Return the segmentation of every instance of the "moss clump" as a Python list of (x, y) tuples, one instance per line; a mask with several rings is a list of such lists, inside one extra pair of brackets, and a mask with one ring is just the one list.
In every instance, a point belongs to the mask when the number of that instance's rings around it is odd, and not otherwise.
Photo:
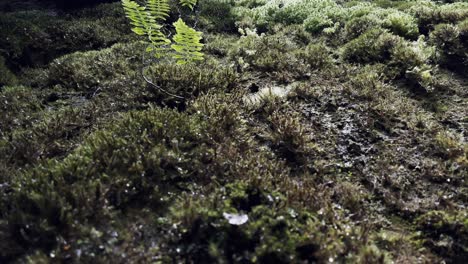
[(129, 80), (129, 78), (135, 78), (141, 66), (141, 60), (140, 56), (143, 51), (144, 45), (138, 42), (123, 44), (117, 44), (109, 48), (98, 51), (78, 52), (63, 56), (53, 61), (48, 67), (46, 71), (46, 80), (40, 79), (32, 83), (41, 86), (47, 86), (60, 85), (65, 88), (89, 93), (93, 93), (97, 88), (107, 86), (106, 83), (124, 82)]
[(233, 5), (230, 1), (208, 0), (200, 0), (199, 3), (200, 9), (200, 13), (202, 14), (200, 26), (204, 28), (210, 32), (235, 32), (236, 29), (235, 24), (235, 19), (231, 11)]
[(432, 30), (435, 25), (443, 23), (456, 23), (465, 19), (468, 18), (468, 4), (460, 2), (458, 3), (452, 3), (440, 5), (437, 5), (429, 1), (425, 1), (424, 4), (417, 4), (412, 7), (411, 11), (418, 20), (419, 27), (422, 33), (427, 33)]
[[(204, 123), (197, 118), (169, 110), (157, 110), (142, 112), (133, 112), (126, 114), (121, 121), (105, 130), (94, 133), (83, 145), (62, 161), (50, 161), (12, 179), (10, 192), (3, 192), (0, 200), (1, 216), (5, 221), (1, 223), (0, 234), (2, 239), (11, 238), (9, 245), (23, 251), (35, 248), (50, 250), (56, 243), (56, 235), (61, 234), (65, 236), (71, 232), (78, 232), (80, 227), (76, 221), (84, 225), (89, 221), (96, 223), (102, 220), (111, 213), (114, 208), (125, 208), (134, 201), (138, 201), (139, 206), (149, 205), (156, 209), (161, 203), (161, 194), (163, 187), (174, 188), (178, 183), (195, 180), (204, 174), (205, 167), (204, 162), (208, 159), (207, 145), (202, 136)], [(12, 257), (15, 251), (1, 250), (4, 258)]]
[(34, 113), (40, 111), (44, 107), (41, 102), (41, 98), (38, 93), (31, 89), (23, 86), (6, 86), (0, 92), (0, 123), (2, 128), (0, 132), (0, 137), (5, 136), (12, 130), (19, 127), (22, 128), (28, 127), (34, 119)]
[(423, 69), (432, 68), (427, 64), (433, 55), (433, 49), (425, 44), (422, 39), (415, 42), (409, 42), (382, 29), (372, 29), (346, 44), (343, 48), (342, 53), (342, 58), (350, 62), (367, 63), (386, 63), (386, 75), (391, 79), (401, 77), (408, 71), (414, 70), (417, 67)]
[(11, 71), (5, 64), (5, 60), (1, 55), (0, 58), (0, 87), (7, 85), (14, 85), (18, 83), (18, 81), (16, 77)]
[(409, 39), (416, 39), (419, 34), (418, 26), (416, 20), (412, 15), (393, 8), (379, 8), (373, 5), (367, 5), (361, 3), (349, 9), (350, 15), (345, 24), (345, 30), (347, 37), (355, 37), (372, 28), (380, 28), (387, 29), (394, 34)]
[[(232, 67), (209, 58), (203, 62), (196, 65), (181, 65), (171, 62), (162, 62), (149, 66), (145, 73), (148, 79), (153, 83), (166, 91), (179, 96), (189, 99), (193, 98), (212, 90), (221, 91), (230, 91), (234, 86), (238, 77), (233, 67)], [(153, 92), (156, 97), (169, 97), (151, 84), (148, 88)], [(165, 101), (171, 101), (170, 97)]]
[(440, 24), (436, 26), (434, 30), (430, 34), (430, 40), (437, 48), (441, 56), (440, 60), (440, 64), (450, 68), (461, 72), (465, 72), (468, 67), (468, 56), (466, 52), (468, 45), (468, 20), (465, 20), (456, 25), (450, 24)]
[[(337, 261), (342, 261), (349, 257), (339, 253), (353, 243), (355, 248), (359, 248), (363, 245), (350, 237), (338, 239), (342, 235), (340, 231), (320, 221), (317, 215), (304, 211), (297, 211), (288, 206), (284, 196), (276, 192), (269, 191), (252, 183), (235, 182), (213, 192), (207, 197), (194, 198), (187, 196), (181, 197), (171, 209), (171, 213), (163, 221), (168, 225), (175, 222), (180, 224), (169, 233), (167, 246), (171, 253), (171, 259), (181, 260), (192, 262), (257, 262), (261, 263), (326, 262), (331, 258)], [(383, 254), (376, 249), (370, 255), (377, 259), (384, 260), (386, 256), (376, 257)], [(358, 229), (345, 231), (355, 234), (359, 233)], [(231, 222), (231, 216), (240, 218)]]
[(468, 224), (467, 217), (468, 211), (462, 211), (455, 213), (451, 213), (444, 211), (431, 211), (419, 217), (416, 221), (417, 228), (422, 231), (422, 234), (426, 239), (425, 243), (434, 250), (449, 260), (453, 262), (463, 261), (468, 255), (468, 249), (466, 246), (468, 243)]
[(306, 63), (310, 68), (310, 70), (325, 70), (333, 66), (334, 62), (330, 55), (331, 53), (329, 48), (323, 43), (318, 43), (316, 44), (311, 44), (307, 45), (304, 49), (301, 49), (298, 56), (304, 59)]
[(0, 41), (1, 53), (17, 70), (24, 66), (33, 66), (42, 65), (59, 56), (73, 51), (95, 49), (109, 46), (121, 40), (128, 40), (130, 35), (128, 25), (124, 24), (125, 20), (122, 9), (118, 3), (116, 4), (106, 4), (96, 9), (92, 12), (86, 11), (68, 14), (59, 14), (40, 10), (11, 12), (2, 14), (0, 20), (0, 25), (2, 37)]
[(273, 77), (281, 82), (289, 82), (293, 79), (303, 79), (308, 77), (312, 72), (320, 68), (326, 70), (332, 68), (334, 62), (331, 56), (332, 53), (325, 43), (321, 42), (316, 43), (312, 42), (311, 36), (302, 27), (296, 26), (289, 26), (284, 28), (278, 27), (273, 34), (259, 34), (255, 31), (249, 29), (241, 30), (242, 35), (235, 47), (231, 48), (228, 54), (230, 60), (235, 61), (239, 68), (242, 72), (257, 71), (264, 73)]
[(287, 114), (282, 111), (276, 110), (267, 117), (270, 129), (266, 133), (266, 138), (272, 142), (272, 148), (279, 154), (280, 158), (287, 160), (289, 162), (294, 164), (295, 169), (297, 169), (307, 165), (309, 159), (319, 153), (319, 151), (312, 141), (312, 135), (310, 135), (304, 125), (301, 124), (301, 119), (298, 115), (292, 114)]
[(265, 35), (246, 29), (235, 48), (229, 55), (233, 61), (237, 61), (244, 70), (253, 69), (269, 72), (274, 72), (283, 71), (291, 66), (295, 68), (301, 67), (298, 59), (294, 56), (293, 51), (298, 48), (297, 43), (280, 34), (272, 35)]
[[(64, 107), (57, 111), (41, 111), (36, 113), (32, 112), (27, 112), (31, 122), (23, 124), (10, 132), (3, 139), (3, 145), (0, 149), (0, 152), (6, 163), (16, 168), (23, 168), (28, 165), (32, 165), (41, 160), (54, 157), (63, 157), (76, 147), (82, 136), (92, 125), (96, 121), (90, 108), (93, 108), (88, 106), (81, 109), (77, 109), (73, 107)], [(28, 109), (31, 111), (36, 109)]]

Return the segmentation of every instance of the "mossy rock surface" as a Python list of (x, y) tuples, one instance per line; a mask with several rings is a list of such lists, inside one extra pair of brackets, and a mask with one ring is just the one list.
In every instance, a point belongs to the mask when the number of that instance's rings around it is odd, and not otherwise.
[[(172, 263), (461, 263), (467, 256), (468, 147), (466, 122), (468, 99), (466, 69), (468, 7), (464, 1), (337, 1), (331, 0), (263, 1), (200, 0), (194, 13), (181, 9), (187, 23), (203, 31), (205, 61), (184, 65), (147, 54), (147, 40), (133, 35), (119, 2), (93, 5), (78, 1), (73, 8), (63, 8), (41, 1), (23, 1), (0, 5), (0, 99), (0, 263)], [(171, 1), (172, 11), (162, 31), (174, 35), (171, 23), (178, 19), (177, 1)]]

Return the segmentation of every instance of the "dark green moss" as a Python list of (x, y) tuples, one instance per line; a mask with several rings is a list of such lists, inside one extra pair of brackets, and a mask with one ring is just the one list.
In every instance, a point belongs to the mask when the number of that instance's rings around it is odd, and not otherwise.
[(466, 72), (468, 65), (468, 58), (465, 52), (468, 47), (467, 37), (468, 33), (467, 21), (461, 22), (457, 25), (449, 24), (441, 24), (437, 25), (430, 35), (430, 39), (433, 44), (437, 47), (441, 54), (440, 60), (440, 64), (460, 72)]
[(426, 243), (434, 250), (445, 257), (450, 261), (455, 263), (464, 260), (468, 254), (468, 250), (466, 247), (467, 243), (468, 231), (467, 211), (461, 211), (457, 213), (450, 213), (443, 211), (432, 211), (423, 215), (416, 220), (417, 228), (422, 231), (422, 235), (427, 238)]
[(14, 85), (18, 83), (18, 82), (17, 78), (5, 64), (5, 60), (1, 55), (0, 57), (0, 87), (8, 85)]
[[(135, 112), (127, 114), (120, 122), (106, 130), (95, 133), (83, 145), (62, 161), (50, 161), (12, 180), (12, 192), (2, 194), (2, 218), (9, 220), (3, 223), (2, 228), (9, 227), (2, 232), (2, 237), (16, 237), (10, 243), (24, 249), (37, 248), (48, 250), (56, 243), (56, 235), (60, 233), (64, 235), (74, 229), (74, 222), (98, 221), (110, 213), (111, 207), (124, 208), (135, 200), (139, 201), (140, 206), (150, 203), (152, 208), (160, 204), (160, 187), (170, 183), (173, 187), (177, 183), (196, 179), (198, 174), (203, 176), (204, 162), (210, 154), (206, 152), (206, 144), (201, 137), (203, 124), (197, 119), (169, 110), (153, 110), (146, 112)], [(5, 251), (3, 257), (11, 257), (12, 251)], [(194, 166), (195, 160), (199, 160), (199, 166)]]
[[(374, 1), (368, 5), (358, 1), (317, 1), (325, 5), (318, 9), (313, 1), (298, 8), (266, 7), (264, 1), (207, 1), (186, 21), (194, 24), (198, 15), (200, 28), (205, 34), (205, 62), (190, 65), (158, 60), (144, 53), (145, 44), (133, 41), (119, 2), (87, 9), (55, 13), (44, 10), (7, 13), (2, 18), (0, 57), (5, 58), (7, 84), (0, 93), (0, 262), (38, 263), (61, 262), (104, 263), (199, 262), (320, 263), (324, 262), (377, 263), (457, 262), (466, 256), (466, 194), (467, 146), (463, 138), (466, 100), (466, 77), (453, 73), (456, 59), (463, 61), (468, 32), (463, 3), (452, 5), (402, 1)], [(173, 31), (169, 24), (179, 16), (175, 7), (164, 30)]]
[(15, 71), (24, 66), (33, 66), (42, 65), (59, 56), (73, 51), (95, 49), (109, 46), (119, 41), (130, 39), (130, 32), (121, 8), (119, 4), (106, 4), (101, 6), (93, 11), (85, 11), (74, 14), (65, 14), (54, 12), (49, 12), (40, 10), (12, 12), (2, 14), (0, 21), (1, 33), (3, 37), (0, 41), (1, 53), (14, 68)]

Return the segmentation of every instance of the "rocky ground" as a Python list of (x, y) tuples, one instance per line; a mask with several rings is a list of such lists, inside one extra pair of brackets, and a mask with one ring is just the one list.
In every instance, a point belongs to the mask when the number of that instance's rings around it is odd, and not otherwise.
[[(468, 256), (468, 77), (468, 4), (458, 1), (340, 1), (324, 0), (304, 1), (246, 1), (200, 0), (197, 15), (191, 18), (203, 32), (205, 60), (195, 65), (178, 65), (171, 61), (152, 61), (145, 52), (145, 42), (132, 33), (119, 2), (96, 4), (82, 2), (74, 8), (36, 1), (18, 1), (0, 5), (0, 238), (0, 263), (32, 263), (67, 262), (86, 263), (327, 263), (463, 263)], [(165, 94), (142, 78), (142, 68), (151, 82), (184, 99)], [(178, 14), (174, 11), (168, 22), (176, 21)]]

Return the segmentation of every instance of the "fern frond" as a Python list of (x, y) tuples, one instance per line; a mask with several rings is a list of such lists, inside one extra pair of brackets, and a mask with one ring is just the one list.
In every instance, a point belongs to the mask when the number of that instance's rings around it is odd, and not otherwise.
[(132, 31), (138, 35), (147, 35), (150, 21), (146, 20), (148, 19), (147, 12), (144, 7), (140, 6), (137, 2), (129, 0), (122, 0), (122, 4), (127, 18), (131, 19), (130, 20), (131, 25), (133, 26)]
[(170, 7), (168, 1), (169, 0), (148, 0), (146, 5), (149, 12), (156, 20), (164, 21), (169, 17)]
[(194, 7), (197, 3), (197, 0), (179, 0), (179, 2), (182, 6), (187, 7), (189, 7), (192, 11)]
[(174, 24), (176, 30), (176, 34), (173, 38), (175, 44), (170, 46), (177, 52), (172, 56), (176, 60), (178, 64), (185, 64), (189, 62), (203, 60), (203, 54), (201, 51), (204, 45), (200, 42), (202, 38), (202, 33), (186, 25), (186, 24), (183, 20), (179, 18)]
[(122, 4), (124, 8), (126, 16), (130, 19), (132, 27), (133, 25), (132, 31), (139, 35), (147, 37), (150, 43), (150, 45), (147, 49), (148, 52), (154, 52), (155, 56), (159, 58), (164, 55), (165, 47), (172, 42), (161, 32), (162, 26), (156, 23), (156, 18), (152, 15), (151, 8), (153, 8), (157, 8), (156, 1), (163, 2), (167, 0), (148, 0), (153, 3), (150, 9), (149, 5), (147, 11), (146, 7), (140, 6), (137, 2), (130, 0), (122, 0)]

